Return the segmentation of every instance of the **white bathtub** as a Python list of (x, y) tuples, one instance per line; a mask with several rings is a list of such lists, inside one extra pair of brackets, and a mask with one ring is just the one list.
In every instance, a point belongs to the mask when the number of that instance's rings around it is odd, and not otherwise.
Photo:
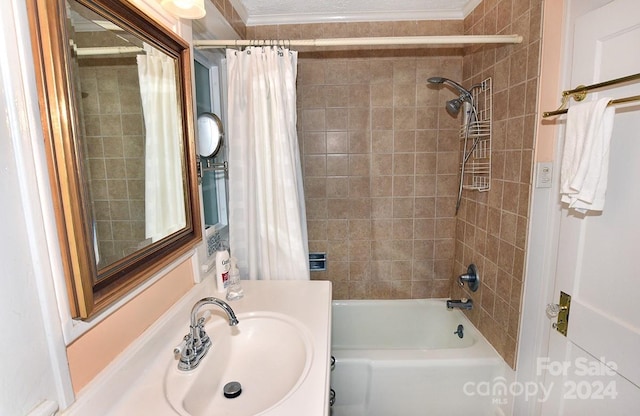
[[(332, 311), (332, 354), (336, 359), (335, 368), (331, 375), (331, 386), (337, 395), (331, 416), (462, 416), (501, 415), (500, 404), (491, 397), (474, 394), (476, 383), (490, 381), (504, 372), (504, 362), (466, 317), (459, 310), (447, 310), (443, 299), (416, 300), (334, 301)], [(454, 333), (460, 323), (464, 326), (463, 339)]]

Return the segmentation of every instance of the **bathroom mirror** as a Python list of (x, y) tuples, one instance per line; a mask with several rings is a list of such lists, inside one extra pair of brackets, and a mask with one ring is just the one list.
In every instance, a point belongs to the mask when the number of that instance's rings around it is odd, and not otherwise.
[(73, 317), (88, 318), (120, 298), (193, 247), (201, 238), (191, 86), (191, 61), (189, 44), (161, 24), (152, 20), (128, 1), (110, 0), (29, 0), (28, 4), (41, 114), (48, 153), (50, 176), (60, 243)]
[(200, 156), (206, 158), (215, 157), (221, 147), (224, 137), (224, 131), (222, 123), (220, 119), (216, 114), (205, 112), (199, 116), (197, 121), (198, 125), (198, 150)]

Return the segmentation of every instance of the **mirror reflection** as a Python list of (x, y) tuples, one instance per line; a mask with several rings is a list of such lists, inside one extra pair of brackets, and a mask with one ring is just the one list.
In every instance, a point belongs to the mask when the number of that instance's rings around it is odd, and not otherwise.
[(186, 227), (186, 205), (184, 180), (182, 123), (177, 88), (178, 84), (176, 60), (73, 0), (67, 0), (67, 9), (70, 22), (69, 30), (79, 126), (79, 145), (84, 165), (86, 194), (89, 198), (86, 204), (92, 218), (93, 244), (98, 271)]
[(198, 116), (197, 124), (198, 126), (198, 143), (199, 155), (204, 158), (215, 157), (220, 149), (223, 141), (224, 135), (222, 123), (220, 119), (215, 113), (204, 112)]
[(201, 171), (202, 199), (205, 229), (223, 230), (228, 223), (227, 214), (227, 202), (224, 163), (226, 159), (226, 151), (224, 143), (224, 134), (222, 96), (221, 86), (222, 82), (219, 67), (225, 55), (209, 51), (196, 53), (194, 61), (196, 107), (198, 118), (198, 139)]

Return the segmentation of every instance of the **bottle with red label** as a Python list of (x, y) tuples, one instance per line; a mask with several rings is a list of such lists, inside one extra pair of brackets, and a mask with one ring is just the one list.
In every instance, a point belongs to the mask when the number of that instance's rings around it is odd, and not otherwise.
[(228, 247), (225, 243), (221, 242), (218, 247), (215, 256), (216, 278), (217, 291), (220, 293), (225, 293), (229, 283), (230, 261), (230, 257)]

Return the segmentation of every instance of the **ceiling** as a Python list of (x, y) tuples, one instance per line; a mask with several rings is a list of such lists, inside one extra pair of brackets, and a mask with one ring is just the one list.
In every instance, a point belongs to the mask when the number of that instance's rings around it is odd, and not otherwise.
[(435, 19), (462, 19), (469, 14), (482, 0), (230, 0), (247, 26), (281, 24), (332, 22), (373, 21), (428, 20)]

